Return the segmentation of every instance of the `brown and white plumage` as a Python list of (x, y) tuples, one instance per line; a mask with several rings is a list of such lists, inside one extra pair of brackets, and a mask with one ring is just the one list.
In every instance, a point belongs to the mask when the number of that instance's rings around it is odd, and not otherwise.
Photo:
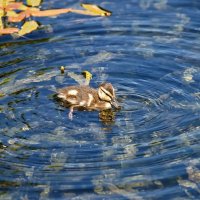
[(113, 106), (117, 108), (119, 107), (118, 103), (116, 102), (114, 89), (111, 83), (104, 83), (99, 86), (97, 90), (92, 88), (91, 87), (82, 85), (78, 86), (71, 86), (58, 90), (58, 94), (57, 96), (64, 102), (69, 105), (70, 108), (69, 117), (71, 120), (73, 116), (72, 114), (74, 108), (78, 108), (82, 107), (89, 110), (104, 110), (109, 109)]

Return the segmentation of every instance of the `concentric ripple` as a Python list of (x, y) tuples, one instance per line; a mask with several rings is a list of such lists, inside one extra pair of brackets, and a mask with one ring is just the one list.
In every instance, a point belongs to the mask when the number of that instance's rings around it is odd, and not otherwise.
[[(116, 1), (110, 2), (106, 1), (100, 2), (101, 6), (113, 11), (113, 15), (107, 18), (82, 16), (73, 14), (63, 15), (56, 18), (41, 18), (41, 23), (47, 24), (40, 29), (24, 38), (13, 39), (9, 36), (1, 36), (0, 47), (0, 169), (0, 199), (132, 199), (198, 199), (200, 191), (199, 185), (200, 177), (199, 141), (200, 137), (200, 67), (199, 48), (200, 44), (199, 29), (200, 22), (198, 18), (200, 5), (198, 1), (141, 0), (123, 1)], [(73, 121), (67, 118), (69, 110), (60, 106), (54, 99), (55, 90), (68, 85), (77, 84), (72, 75), (79, 74), (84, 70), (89, 70), (93, 75), (91, 82), (91, 87), (97, 87), (100, 82), (110, 81), (116, 89), (117, 97), (123, 109), (113, 113), (114, 119), (109, 121), (101, 119), (98, 112), (75, 111)], [(51, 1), (52, 8), (72, 6), (78, 8), (78, 3), (72, 0), (67, 3), (63, 1)], [(59, 66), (65, 66), (66, 74), (62, 75), (59, 70)], [(49, 5), (45, 0), (43, 6), (49, 9)], [(100, 4), (95, 0), (93, 3)]]

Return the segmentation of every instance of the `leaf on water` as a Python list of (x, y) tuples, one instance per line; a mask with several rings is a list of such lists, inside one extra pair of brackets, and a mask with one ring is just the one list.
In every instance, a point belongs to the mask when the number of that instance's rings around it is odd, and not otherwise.
[(83, 71), (82, 74), (83, 75), (85, 79), (90, 81), (92, 78), (92, 74), (88, 71)]
[(26, 13), (24, 12), (20, 12), (19, 14), (14, 11), (8, 11), (7, 14), (9, 23), (10, 22), (20, 22), (26, 17)]
[(0, 19), (0, 30), (4, 28), (3, 22), (1, 16)]
[(0, 93), (0, 98), (4, 97), (6, 95), (4, 93)]
[(83, 71), (82, 74), (84, 76), (85, 80), (83, 83), (83, 85), (89, 85), (90, 81), (92, 78), (92, 74), (88, 71)]
[(90, 11), (84, 10), (82, 10), (72, 9), (71, 12), (84, 15), (97, 16), (98, 16), (98, 15)]
[(39, 26), (37, 22), (32, 20), (33, 21), (29, 21), (25, 22), (21, 28), (21, 29), (18, 33), (19, 36), (22, 36), (26, 34), (30, 33), (38, 28), (38, 26)]
[(64, 74), (65, 69), (64, 66), (61, 66), (60, 68), (61, 74)]
[(0, 34), (9, 34), (16, 33), (20, 30), (17, 28), (6, 28), (4, 29), (0, 29)]
[(15, 4), (15, 0), (0, 0), (0, 9), (7, 9), (7, 6), (13, 3)]
[(28, 6), (34, 6), (32, 7), (36, 6), (40, 6), (40, 5), (42, 2), (42, 0), (28, 0), (26, 1)]
[(0, 17), (3, 17), (4, 16), (4, 12), (0, 7)]
[(22, 2), (14, 2), (16, 3), (11, 3), (7, 5), (5, 9), (6, 9), (6, 11), (19, 9), (23, 4)]
[(82, 7), (87, 10), (91, 12), (95, 15), (106, 16), (110, 16), (112, 13), (110, 11), (106, 10), (103, 8), (102, 8), (99, 6), (92, 4), (81, 4)]
[(39, 17), (52, 16), (59, 15), (65, 13), (71, 12), (72, 9), (71, 8), (68, 8), (64, 9), (58, 9), (46, 10), (42, 11), (40, 10), (36, 11), (32, 11), (31, 14), (32, 16)]

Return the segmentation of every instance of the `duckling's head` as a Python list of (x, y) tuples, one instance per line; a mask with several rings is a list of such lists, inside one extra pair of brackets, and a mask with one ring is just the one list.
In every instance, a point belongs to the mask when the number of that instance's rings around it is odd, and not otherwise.
[(118, 109), (120, 107), (117, 101), (116, 102), (115, 92), (113, 87), (111, 83), (103, 83), (99, 86), (98, 90), (98, 94), (99, 98), (103, 101), (109, 102), (112, 106)]

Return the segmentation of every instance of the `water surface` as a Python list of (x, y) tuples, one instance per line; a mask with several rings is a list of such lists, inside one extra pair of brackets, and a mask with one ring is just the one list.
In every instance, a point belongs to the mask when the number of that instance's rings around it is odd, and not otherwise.
[[(114, 15), (105, 18), (99, 17), (84, 16), (76, 14), (66, 14), (53, 18), (37, 18), (42, 25), (41, 29), (30, 34), (23, 38), (14, 39), (9, 36), (1, 36), (0, 41), (0, 171), (0, 199), (106, 199), (175, 199), (198, 199), (200, 191), (199, 185), (200, 177), (200, 149), (199, 145), (200, 133), (200, 70), (199, 66), (200, 60), (199, 54), (200, 48), (200, 23), (198, 17), (200, 13), (200, 0), (139, 0), (119, 1), (89, 1), (112, 11)], [(67, 117), (69, 110), (58, 105), (53, 98), (56, 89), (70, 85), (77, 84), (75, 80), (67, 75), (60, 75), (59, 66), (65, 66), (67, 72), (79, 74), (84, 70), (90, 71), (93, 75), (90, 85), (94, 87), (105, 81), (111, 82), (117, 90), (117, 97), (123, 109), (115, 113), (115, 118), (111, 123), (100, 120), (98, 112), (76, 111), (71, 122)], [(73, 0), (60, 2), (56, 0), (43, 2), (43, 9), (70, 7), (78, 8), (79, 2)]]

